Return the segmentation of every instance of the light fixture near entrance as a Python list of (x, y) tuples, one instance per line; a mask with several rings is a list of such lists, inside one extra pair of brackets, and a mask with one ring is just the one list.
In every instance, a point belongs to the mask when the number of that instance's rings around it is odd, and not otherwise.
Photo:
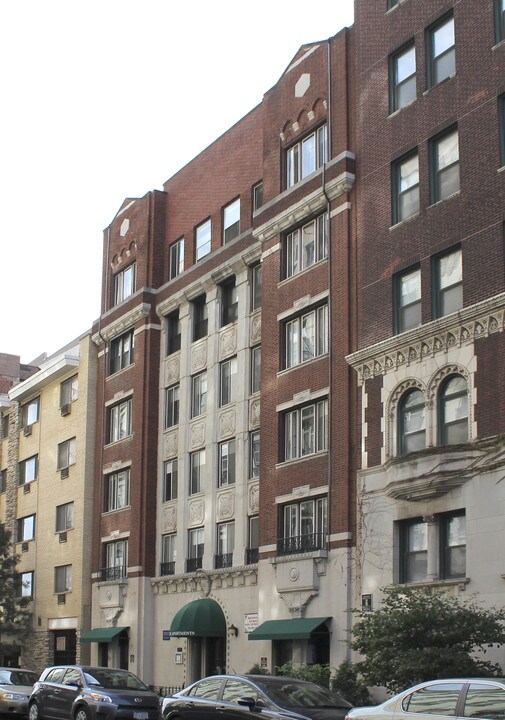
[(238, 628), (232, 624), (228, 627), (228, 635), (231, 637), (237, 637), (238, 633)]

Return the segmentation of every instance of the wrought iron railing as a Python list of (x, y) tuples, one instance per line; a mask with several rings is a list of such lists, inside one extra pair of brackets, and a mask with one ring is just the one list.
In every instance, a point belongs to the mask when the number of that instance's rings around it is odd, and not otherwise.
[(247, 549), (246, 550), (246, 564), (257, 564), (259, 559), (259, 552), (258, 548), (249, 548)]
[(220, 554), (215, 555), (215, 567), (216, 569), (232, 567), (233, 561), (233, 553), (226, 553)]
[(197, 570), (202, 568), (202, 557), (199, 557), (195, 558), (187, 558), (186, 561), (186, 572), (194, 572)]
[(127, 566), (113, 566), (100, 569), (100, 576), (102, 581), (123, 579), (127, 577)]
[(167, 562), (162, 562), (160, 565), (160, 575), (162, 576), (175, 574), (175, 561), (169, 561)]
[(279, 555), (284, 555), (308, 552), (326, 548), (326, 536), (322, 533), (312, 533), (310, 534), (281, 538), (277, 540), (277, 550)]

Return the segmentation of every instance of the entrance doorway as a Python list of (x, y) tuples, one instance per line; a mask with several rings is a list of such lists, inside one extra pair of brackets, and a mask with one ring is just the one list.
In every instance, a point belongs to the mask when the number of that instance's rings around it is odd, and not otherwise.
[(76, 664), (76, 630), (53, 630), (53, 636), (54, 640), (53, 649), (54, 664)]

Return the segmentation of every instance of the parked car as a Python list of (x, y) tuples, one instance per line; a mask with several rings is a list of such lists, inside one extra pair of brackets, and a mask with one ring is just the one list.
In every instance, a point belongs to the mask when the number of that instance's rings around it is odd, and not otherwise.
[(346, 714), (352, 706), (344, 699), (316, 683), (279, 676), (257, 675), (219, 675), (205, 678), (193, 684), (163, 701), (162, 710), (163, 720), (203, 719), (217, 717), (226, 720), (251, 720), (255, 718), (295, 718), (299, 720), (344, 720)]
[(32, 690), (33, 685), (38, 679), (38, 674), (29, 670), (14, 668), (2, 668), (0, 670), (0, 715), (27, 715), (28, 711), (28, 699)]
[(461, 718), (475, 718), (491, 720), (505, 720), (505, 679), (498, 678), (480, 679), (445, 679), (426, 682), (416, 685), (373, 707), (356, 707), (347, 714), (348, 720), (393, 720), (415, 720), (416, 716), (424, 720), (437, 716), (437, 720)]
[(46, 668), (34, 686), (30, 696), (28, 708), (29, 720), (106, 720), (160, 720), (160, 698), (135, 675), (124, 670), (103, 667), (73, 666), (55, 666)]

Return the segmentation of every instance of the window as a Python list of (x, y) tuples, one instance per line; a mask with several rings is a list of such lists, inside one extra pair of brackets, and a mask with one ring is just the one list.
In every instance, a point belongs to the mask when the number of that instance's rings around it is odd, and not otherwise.
[(263, 182), (261, 181), (253, 186), (253, 212), (257, 211), (263, 204)]
[(72, 590), (72, 565), (65, 565), (61, 566), (55, 567), (54, 582), (54, 592), (59, 594), (69, 592)]
[(251, 349), (251, 394), (259, 392), (261, 387), (261, 346), (257, 346)]
[(240, 234), (240, 199), (239, 198), (224, 208), (223, 213), (223, 245), (233, 240)]
[(403, 221), (419, 212), (419, 177), (418, 154), (416, 153), (400, 159), (394, 162), (392, 166), (392, 186), (393, 190), (392, 217), (393, 224)]
[(325, 124), (309, 135), (291, 147), (286, 152), (286, 164), (287, 180), (286, 184), (288, 188), (292, 187), (301, 180), (309, 175), (323, 165), (328, 159), (327, 155), (328, 151), (327, 142), (327, 126)]
[(461, 715), (466, 718), (480, 718), (484, 717), (494, 720), (503, 720), (505, 703), (505, 692), (504, 688), (490, 683), (482, 682), (473, 682), (469, 684), (465, 699), (465, 704), (464, 709)]
[(468, 389), (466, 380), (461, 375), (453, 375), (446, 379), (440, 390), (439, 397), (439, 441), (440, 445), (448, 445), (464, 443), (468, 442)]
[(499, 130), (500, 150), (500, 163), (503, 168), (505, 165), (505, 94), (502, 94), (498, 99)]
[(505, 40), (505, 0), (495, 0), (496, 27), (496, 41), (497, 43)]
[(221, 327), (223, 327), (230, 323), (235, 322), (238, 318), (238, 306), (237, 289), (235, 283), (235, 278), (232, 278), (221, 286)]
[(193, 342), (207, 336), (208, 330), (208, 314), (206, 300), (206, 295), (201, 295), (192, 302), (193, 314)]
[(203, 372), (192, 377), (192, 394), (191, 417), (193, 418), (203, 414), (206, 412), (207, 393), (207, 372)]
[(250, 477), (253, 478), (259, 477), (260, 467), (260, 431), (253, 431), (250, 435)]
[(246, 563), (249, 564), (258, 562), (259, 556), (259, 515), (248, 517), (248, 545), (246, 555)]
[(130, 471), (130, 469), (125, 469), (108, 475), (106, 479), (106, 511), (115, 511), (129, 506)]
[(37, 397), (22, 406), (22, 423), (23, 427), (27, 427), (39, 421), (39, 414), (40, 398)]
[(205, 465), (205, 449), (190, 454), (190, 485), (189, 494), (191, 495), (202, 492), (203, 488), (203, 469)]
[(284, 460), (287, 461), (313, 454), (327, 449), (328, 400), (323, 400), (314, 404), (308, 405), (286, 413), (284, 417)]
[(29, 484), (37, 479), (38, 467), (38, 457), (39, 456), (35, 455), (19, 463), (19, 485)]
[(58, 445), (58, 450), (57, 469), (60, 470), (68, 467), (76, 463), (76, 438), (72, 438), (63, 442)]
[(178, 309), (170, 313), (166, 318), (167, 349), (167, 356), (180, 350), (181, 346), (181, 327), (180, 322), (179, 311)]
[(221, 523), (217, 525), (217, 554), (215, 560), (215, 567), (218, 568), (232, 567), (233, 563), (234, 540), (235, 530), (235, 524), (232, 520), (231, 522)]
[(196, 228), (196, 259), (197, 261), (211, 252), (211, 220), (209, 219)]
[(109, 438), (109, 443), (116, 442), (125, 438), (132, 434), (132, 400), (130, 398), (110, 407), (108, 415)]
[(427, 686), (418, 690), (403, 700), (402, 706), (404, 711), (431, 716), (437, 715), (450, 716), (456, 715), (456, 708), (460, 693), (464, 683), (448, 683)]
[(17, 597), (33, 598), (34, 592), (34, 571), (29, 571), (27, 572), (19, 573), (15, 578), (15, 593)]
[(431, 163), (430, 168), (431, 171), (430, 176), (431, 181), (430, 186), (430, 198), (432, 203), (436, 203), (445, 199), (459, 191), (460, 187), (459, 164), (459, 155), (458, 130), (452, 130), (430, 141), (430, 159)]
[(106, 577), (102, 579), (110, 580), (123, 578), (127, 576), (128, 556), (128, 539), (123, 539), (111, 542), (105, 544)]
[(64, 406), (72, 403), (78, 399), (78, 376), (74, 374), (74, 376), (62, 382), (60, 386), (60, 408)]
[(320, 307), (291, 320), (285, 322), (285, 367), (289, 368), (310, 360), (328, 352), (328, 304)]
[(74, 527), (74, 502), (63, 504), (56, 507), (56, 524), (55, 528), (56, 532), (60, 532), (65, 531)]
[(433, 276), (434, 292), (433, 305), (434, 317), (438, 318), (457, 311), (463, 307), (462, 257), (462, 251), (459, 249), (449, 253), (435, 257), (433, 261)]
[(426, 444), (425, 433), (425, 402), (423, 393), (419, 390), (415, 389), (405, 393), (400, 402), (398, 416), (398, 449), (399, 455), (404, 455), (419, 450), (424, 449)]
[(202, 560), (204, 552), (204, 528), (196, 528), (188, 531), (188, 551), (187, 572), (193, 572), (202, 567)]
[(7, 478), (7, 469), (4, 469), (0, 471), (0, 494), (6, 492)]
[(184, 269), (184, 238), (181, 238), (170, 246), (170, 266), (169, 275), (170, 279), (173, 279), (182, 273)]
[(113, 374), (133, 364), (134, 360), (134, 333), (132, 329), (130, 331), (119, 337), (111, 341), (110, 348), (110, 374)]
[(288, 234), (286, 238), (285, 249), (285, 271), (286, 277), (290, 277), (299, 273), (323, 259), (327, 258), (328, 248), (328, 214), (324, 213), (317, 218)]
[(454, 24), (454, 19), (452, 16), (444, 19), (429, 29), (427, 35), (428, 59), (428, 78), (429, 86), (433, 87), (455, 74), (456, 69), (455, 64), (455, 47)]
[(408, 46), (403, 48), (391, 57), (390, 62), (390, 112), (396, 111), (406, 106), (416, 99), (416, 65), (415, 46), (413, 43)]
[[(466, 573), (466, 525), (465, 512), (461, 510), (433, 516), (429, 519), (417, 518), (399, 522), (400, 582), (405, 583), (421, 582), (426, 580), (429, 561), (432, 568), (440, 568), (434, 579), (451, 579), (465, 577)], [(433, 525), (435, 532), (428, 533), (428, 525)]]
[(176, 550), (176, 533), (166, 534), (162, 536), (162, 555), (160, 575), (173, 575), (175, 572)]
[(116, 305), (120, 303), (130, 296), (135, 292), (136, 270), (136, 265), (133, 263), (122, 271), (118, 272), (114, 277), (114, 304)]
[(233, 439), (219, 444), (219, 461), (218, 484), (219, 487), (230, 485), (235, 483), (235, 440)]
[(327, 515), (327, 497), (315, 499), (308, 499), (301, 502), (291, 503), (282, 507), (282, 520), (283, 534), (278, 543), (278, 554), (286, 554), (311, 551), (325, 547), (328, 522)]
[(16, 542), (26, 542), (35, 539), (35, 524), (36, 518), (35, 514), (15, 520), (16, 521)]
[(164, 462), (164, 473), (163, 496), (163, 502), (174, 500), (178, 497), (178, 462), (176, 458), (175, 460), (169, 460)]
[(394, 289), (395, 297), (394, 303), (395, 313), (395, 329), (398, 334), (419, 326), (422, 322), (421, 311), (421, 270), (417, 268), (395, 276), (395, 285)]
[(175, 385), (165, 390), (165, 429), (166, 429), (179, 424), (179, 385)]
[(440, 547), (441, 555), (440, 559), (441, 575), (444, 578), (456, 578), (465, 577), (466, 573), (466, 517), (464, 513), (459, 512), (456, 514), (449, 514), (440, 516)]
[(428, 543), (427, 524), (420, 519), (409, 521), (401, 524), (400, 539), (400, 554), (401, 558), (400, 581), (404, 583), (421, 581), (425, 579), (427, 574)]
[(262, 265), (263, 264), (259, 263), (251, 268), (251, 310), (255, 310), (261, 308), (262, 296)]
[(237, 360), (235, 357), (220, 363), (220, 387), (219, 406), (221, 407), (235, 401), (236, 376), (237, 372)]

